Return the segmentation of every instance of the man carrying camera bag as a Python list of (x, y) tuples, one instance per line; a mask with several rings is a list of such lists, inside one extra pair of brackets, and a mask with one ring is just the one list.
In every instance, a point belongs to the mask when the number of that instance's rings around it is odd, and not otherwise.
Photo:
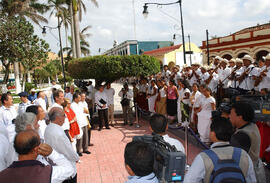
[(124, 122), (124, 125), (128, 124), (128, 120), (129, 121), (129, 125), (131, 126), (133, 125), (132, 116), (131, 100), (133, 96), (133, 92), (132, 90), (128, 88), (128, 84), (126, 82), (124, 85), (124, 89), (123, 87), (118, 94), (121, 98), (121, 102), (120, 102), (122, 106)]

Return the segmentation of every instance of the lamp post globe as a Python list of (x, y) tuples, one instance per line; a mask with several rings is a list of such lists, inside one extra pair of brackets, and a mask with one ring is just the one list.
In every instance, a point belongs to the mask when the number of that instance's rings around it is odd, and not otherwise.
[(143, 13), (143, 15), (145, 19), (147, 18), (149, 13), (147, 9), (148, 9), (148, 6), (146, 4), (142, 7), (144, 8)]

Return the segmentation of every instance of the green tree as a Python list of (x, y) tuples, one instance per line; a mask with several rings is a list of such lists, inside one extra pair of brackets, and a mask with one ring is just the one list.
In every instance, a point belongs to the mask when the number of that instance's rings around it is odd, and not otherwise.
[(160, 70), (160, 63), (155, 57), (132, 55), (134, 56), (99, 56), (87, 57), (78, 59), (74, 59), (68, 66), (68, 71), (71, 76), (75, 79), (96, 79), (97, 83), (100, 83), (104, 81), (114, 81), (122, 77), (143, 76), (147, 76), (158, 73)]
[(42, 14), (48, 11), (49, 7), (45, 4), (39, 3), (38, 0), (1, 0), (0, 5), (0, 10), (2, 14), (5, 14), (9, 16), (10, 17), (16, 16), (20, 16), (26, 18), (26, 17), (30, 19), (35, 23), (39, 25), (39, 22), (46, 22), (47, 24), (47, 19), (42, 16)]
[(0, 17), (0, 59), (4, 67), (5, 76), (4, 79), (4, 83), (7, 83), (10, 69), (10, 65), (16, 62), (21, 62), (25, 69), (27, 71), (37, 66), (40, 62), (44, 61), (47, 57), (48, 48), (48, 44), (43, 40), (38, 38), (34, 33), (34, 29), (31, 23), (27, 21), (22, 17), (17, 16), (11, 17), (2, 14)]

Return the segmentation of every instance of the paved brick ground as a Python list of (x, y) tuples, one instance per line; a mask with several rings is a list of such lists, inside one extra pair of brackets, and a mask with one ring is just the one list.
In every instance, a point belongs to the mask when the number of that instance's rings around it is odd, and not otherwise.
[[(122, 122), (119, 120), (119, 124), (109, 130), (105, 130), (99, 131), (93, 129), (91, 138), (94, 145), (95, 146), (89, 147), (90, 155), (85, 155), (80, 158), (81, 162), (77, 164), (78, 174), (78, 183), (123, 183), (128, 175), (125, 169), (124, 164), (124, 159), (123, 157), (125, 145), (132, 140), (132, 137), (138, 135), (149, 134), (150, 132), (149, 127), (146, 122), (141, 121), (142, 127), (140, 128), (133, 127), (127, 126), (122, 126)], [(188, 160), (189, 164), (191, 163), (194, 158), (200, 151), (199, 149), (189, 144), (189, 156)], [(173, 134), (168, 134), (172, 137), (176, 138)], [(180, 139), (179, 140), (183, 142), (184, 142)]]

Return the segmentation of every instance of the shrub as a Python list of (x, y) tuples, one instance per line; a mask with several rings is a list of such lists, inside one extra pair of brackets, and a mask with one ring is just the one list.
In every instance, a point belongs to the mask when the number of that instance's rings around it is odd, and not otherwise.
[(81, 58), (72, 60), (68, 65), (68, 71), (71, 77), (75, 79), (95, 79), (99, 82), (106, 81), (114, 81), (119, 79), (122, 77), (143, 76), (147, 76), (158, 73), (160, 70), (160, 62), (156, 58), (144, 55), (143, 56), (134, 55), (130, 56), (97, 56)]

